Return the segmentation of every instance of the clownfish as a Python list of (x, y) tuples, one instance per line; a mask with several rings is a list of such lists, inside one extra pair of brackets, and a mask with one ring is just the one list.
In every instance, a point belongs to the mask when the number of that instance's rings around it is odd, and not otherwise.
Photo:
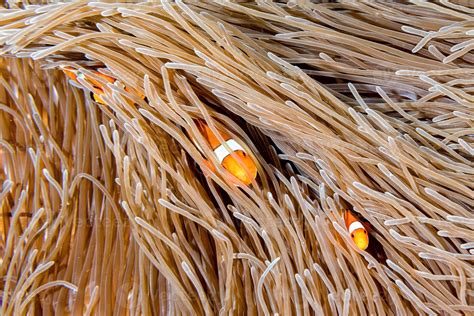
[(352, 212), (347, 209), (344, 214), (344, 219), (346, 226), (346, 228), (350, 234), (352, 239), (355, 244), (359, 249), (363, 250), (367, 249), (369, 242), (369, 238), (368, 233), (366, 228)]
[[(104, 105), (106, 105), (101, 96), (105, 93), (104, 86), (100, 82), (89, 76), (71, 67), (67, 66), (61, 66), (63, 71), (70, 79), (79, 84), (78, 78), (87, 81), (94, 88), (91, 92), (91, 97), (94, 101)], [(102, 78), (107, 82), (112, 84), (116, 82), (114, 78), (97, 71), (91, 71), (97, 76)], [(138, 95), (141, 99), (146, 100), (145, 96), (136, 90), (131, 88), (125, 87), (125, 91)]]
[[(197, 120), (197, 125), (201, 133), (209, 143), (218, 162), (231, 176), (236, 178), (246, 185), (250, 185), (252, 181), (256, 178), (257, 172), (257, 167), (255, 163), (242, 146), (238, 142), (223, 131), (219, 131), (220, 135), (227, 145), (240, 160), (235, 159), (224, 145), (218, 139), (206, 123), (201, 120)], [(216, 170), (211, 166), (210, 166), (213, 171)], [(198, 148), (200, 147), (196, 144)]]

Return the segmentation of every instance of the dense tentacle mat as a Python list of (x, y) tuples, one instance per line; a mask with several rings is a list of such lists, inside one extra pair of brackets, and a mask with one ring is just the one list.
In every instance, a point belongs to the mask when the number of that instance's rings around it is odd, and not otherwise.
[(313, 3), (309, 1), (164, 1), (153, 3), (72, 2), (32, 4), (7, 1), (0, 10), (0, 315), (15, 315), (473, 315), (474, 306), (474, 6), (468, 1), (442, 1)]

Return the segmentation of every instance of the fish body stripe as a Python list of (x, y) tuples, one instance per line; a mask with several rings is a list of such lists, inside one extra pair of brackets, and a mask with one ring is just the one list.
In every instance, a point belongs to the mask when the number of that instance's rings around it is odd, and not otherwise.
[[(228, 151), (228, 149), (223, 145), (225, 144), (222, 144), (213, 150), (216, 156), (219, 163), (220, 165), (226, 157), (232, 153)], [(233, 153), (234, 152), (238, 150), (245, 152), (244, 148), (237, 143), (234, 139), (230, 139), (226, 141), (226, 143), (230, 148), (231, 149)]]
[(354, 221), (356, 222), (351, 223), (348, 229), (349, 233), (351, 234), (356, 230), (361, 228), (364, 229), (364, 226), (358, 221)]

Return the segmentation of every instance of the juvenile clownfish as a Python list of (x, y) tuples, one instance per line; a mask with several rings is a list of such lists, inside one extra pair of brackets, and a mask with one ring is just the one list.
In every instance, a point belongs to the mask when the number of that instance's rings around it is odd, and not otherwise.
[(257, 168), (255, 163), (242, 146), (234, 139), (224, 132), (220, 130), (220, 135), (231, 150), (236, 155), (241, 159), (239, 160), (235, 159), (224, 145), (218, 139), (206, 123), (198, 119), (197, 125), (201, 133), (205, 137), (213, 151), (219, 164), (233, 176), (238, 179), (246, 185), (250, 185), (253, 179), (255, 179), (257, 174)]
[[(106, 105), (101, 96), (104, 94), (104, 86), (100, 82), (89, 76), (71, 67), (65, 66), (61, 66), (64, 73), (72, 80), (79, 83), (78, 78), (87, 81), (93, 87), (93, 91), (91, 91), (91, 98), (95, 101), (101, 104)], [(95, 75), (102, 78), (109, 83), (115, 83), (116, 79), (113, 78), (97, 71), (92, 71)], [(138, 95), (141, 99), (145, 100), (145, 96), (136, 90), (131, 88), (125, 87), (125, 91)]]
[(355, 244), (359, 249), (364, 250), (368, 247), (369, 242), (369, 238), (366, 227), (365, 227), (353, 213), (348, 210), (346, 210), (344, 214), (344, 218), (347, 229), (351, 235), (351, 237)]

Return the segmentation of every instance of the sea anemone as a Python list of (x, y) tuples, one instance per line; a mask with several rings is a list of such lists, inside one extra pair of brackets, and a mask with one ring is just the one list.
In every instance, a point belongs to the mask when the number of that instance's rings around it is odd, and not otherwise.
[[(2, 315), (47, 315), (59, 312), (76, 315), (272, 315), (390, 315), (433, 314), (465, 315), (474, 313), (474, 153), (473, 6), (466, 1), (355, 2), (265, 1), (164, 1), (158, 2), (114, 3), (77, 1), (51, 4), (6, 1), (0, 12), (0, 291)], [(240, 143), (256, 166), (256, 177), (244, 185), (231, 179), (196, 124), (203, 121), (218, 136), (221, 130)], [(363, 251), (354, 243), (343, 219), (348, 210), (368, 229), (369, 247)], [(66, 66), (85, 75), (74, 80), (63, 71)]]

